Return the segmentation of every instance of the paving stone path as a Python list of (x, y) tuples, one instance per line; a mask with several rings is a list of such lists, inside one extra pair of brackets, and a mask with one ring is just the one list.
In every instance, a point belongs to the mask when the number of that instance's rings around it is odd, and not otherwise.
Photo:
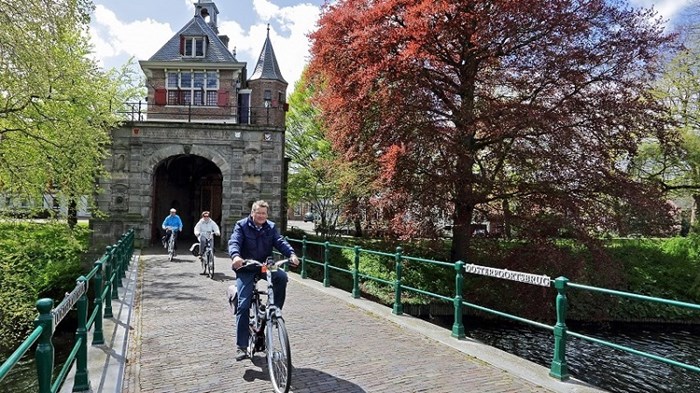
[[(331, 393), (392, 392), (549, 392), (544, 387), (490, 365), (455, 349), (334, 296), (329, 296), (300, 278), (297, 273), (291, 273), (284, 313), (290, 337), (293, 363), (292, 392)], [(235, 361), (234, 319), (230, 312), (226, 298), (226, 288), (236, 281), (228, 260), (223, 253), (218, 256), (214, 280), (200, 274), (200, 265), (191, 254), (179, 255), (171, 263), (160, 249), (142, 251), (137, 284), (134, 317), (130, 334), (123, 393), (262, 392), (272, 391), (263, 354), (259, 354), (252, 360)]]

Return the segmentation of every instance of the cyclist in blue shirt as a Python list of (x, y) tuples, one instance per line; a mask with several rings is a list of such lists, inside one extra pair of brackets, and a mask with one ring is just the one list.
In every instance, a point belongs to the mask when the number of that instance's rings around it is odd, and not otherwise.
[[(228, 244), (228, 250), (232, 260), (232, 267), (236, 274), (236, 282), (238, 301), (236, 316), (236, 336), (237, 346), (236, 361), (242, 360), (247, 357), (246, 349), (249, 338), (248, 322), (249, 314), (248, 314), (254, 287), (254, 277), (259, 271), (241, 268), (245, 259), (252, 259), (263, 262), (272, 255), (273, 247), (288, 258), (293, 266), (297, 266), (299, 261), (289, 243), (281, 236), (273, 222), (267, 219), (269, 206), (267, 202), (261, 200), (253, 203), (250, 216), (238, 221), (235, 225)], [(272, 273), (273, 290), (276, 307), (282, 308), (285, 300), (288, 277), (285, 271), (278, 269)]]
[[(165, 249), (167, 246), (171, 233), (174, 238), (175, 250), (177, 247), (176, 242), (178, 233), (182, 230), (183, 226), (182, 222), (180, 218), (176, 213), (176, 209), (170, 208), (170, 213), (165, 219), (162, 224), (162, 228), (165, 232), (165, 234), (162, 238), (162, 242)], [(168, 227), (175, 228), (172, 232), (167, 230)]]

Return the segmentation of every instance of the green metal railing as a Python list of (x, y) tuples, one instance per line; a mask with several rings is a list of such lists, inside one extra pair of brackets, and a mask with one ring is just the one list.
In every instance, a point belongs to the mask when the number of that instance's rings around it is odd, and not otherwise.
[[(554, 352), (549, 375), (562, 381), (570, 378), (566, 357), (566, 347), (568, 335), (573, 337), (696, 372), (700, 372), (700, 367), (680, 362), (568, 330), (565, 322), (568, 308), (567, 289), (572, 288), (626, 298), (658, 303), (700, 311), (700, 305), (572, 283), (565, 277), (559, 277), (553, 280), (546, 276), (466, 264), (462, 261), (451, 263), (408, 256), (404, 255), (401, 247), (397, 247), (395, 253), (389, 253), (362, 249), (358, 246), (351, 247), (324, 242), (308, 241), (305, 235), (302, 239), (286, 239), (291, 243), (299, 243), (302, 249), (300, 274), (303, 279), (308, 278), (307, 264), (315, 265), (323, 268), (323, 286), (330, 287), (330, 272), (335, 271), (350, 274), (353, 281), (351, 294), (355, 299), (360, 297), (359, 285), (361, 280), (372, 280), (394, 288), (393, 314), (399, 315), (403, 314), (402, 291), (408, 291), (451, 302), (454, 306), (454, 320), (451, 336), (460, 339), (465, 338), (463, 319), (463, 306), (515, 321), (552, 331), (554, 339)], [(467, 302), (463, 300), (464, 273), (483, 275), (553, 288), (556, 290), (555, 300), (556, 322), (553, 326)], [(443, 295), (408, 286), (401, 283), (405, 260), (429, 264), (445, 268), (452, 268), (455, 273), (455, 295)], [(360, 266), (361, 254), (382, 256), (393, 260), (395, 279), (391, 281), (361, 273)], [(330, 250), (333, 249), (352, 250), (354, 257), (352, 270), (344, 269), (330, 264)], [(309, 245), (323, 247), (323, 261), (314, 260), (308, 257), (308, 249)]]
[[(58, 391), (75, 361), (76, 369), (73, 392), (90, 391), (90, 386), (87, 366), (88, 360), (88, 332), (94, 325), (92, 345), (104, 345), (104, 337), (102, 319), (113, 317), (111, 299), (118, 299), (118, 287), (122, 286), (122, 279), (128, 270), (134, 249), (134, 232), (133, 228), (122, 235), (115, 245), (107, 247), (102, 257), (95, 262), (91, 271), (85, 276), (80, 276), (74, 289), (54, 308), (54, 299), (44, 298), (38, 300), (36, 305), (39, 315), (34, 322), (35, 328), (29, 336), (0, 367), (0, 382), (4, 379), (30, 348), (36, 343), (35, 357), (37, 370), (39, 393), (54, 393)], [(71, 351), (57, 377), (52, 381), (54, 366), (54, 355), (53, 334), (56, 327), (75, 305), (77, 309), (77, 322), (76, 339)], [(94, 304), (92, 313), (88, 319), (88, 304), (87, 291), (91, 281), (94, 291)]]

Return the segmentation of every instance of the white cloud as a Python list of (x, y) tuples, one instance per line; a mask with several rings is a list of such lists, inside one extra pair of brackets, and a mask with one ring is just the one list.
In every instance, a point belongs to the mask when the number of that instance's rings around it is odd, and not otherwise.
[(193, 1), (191, 0), (184, 0), (186, 7), (189, 11), (194, 11), (195, 7)]
[(230, 37), (231, 46), (236, 48), (237, 58), (246, 58), (251, 59), (248, 65), (250, 75), (258, 58), (267, 34), (268, 22), (270, 25), (270, 38), (283, 76), (289, 84), (288, 92), (292, 91), (303, 70), (309, 58), (309, 50), (310, 44), (306, 35), (315, 29), (319, 14), (319, 8), (311, 4), (300, 4), (288, 7), (280, 7), (267, 0), (253, 0), (253, 6), (257, 19), (246, 32), (238, 23), (229, 21), (219, 23), (220, 31)]
[(695, 0), (631, 0), (631, 5), (638, 7), (650, 8), (652, 7), (662, 16), (664, 20), (668, 21), (672, 19), (683, 9), (692, 3)]
[[(309, 43), (307, 34), (315, 29), (319, 14), (319, 6), (307, 3), (286, 7), (281, 7), (268, 0), (253, 0), (254, 19), (246, 30), (240, 23), (226, 18), (224, 14), (219, 15), (219, 32), (230, 37), (229, 49), (236, 49), (237, 59), (248, 63), (248, 76), (253, 71), (267, 34), (267, 25), (270, 24), (270, 38), (283, 76), (289, 84), (288, 92), (292, 91), (309, 57)], [(166, 43), (181, 26), (177, 26), (174, 30), (170, 24), (148, 18), (126, 22), (119, 19), (115, 13), (103, 5), (97, 5), (94, 13), (90, 31), (94, 52), (94, 57), (102, 67), (122, 64), (131, 56), (139, 60), (147, 60)], [(193, 0), (183, 0), (189, 10), (194, 11)]]
[(138, 60), (148, 59), (168, 41), (174, 33), (169, 24), (156, 21), (150, 18), (126, 23), (119, 20), (115, 13), (102, 5), (97, 5), (94, 13), (90, 31), (94, 52), (94, 58), (103, 66), (112, 58), (123, 56), (129, 57), (133, 56)]

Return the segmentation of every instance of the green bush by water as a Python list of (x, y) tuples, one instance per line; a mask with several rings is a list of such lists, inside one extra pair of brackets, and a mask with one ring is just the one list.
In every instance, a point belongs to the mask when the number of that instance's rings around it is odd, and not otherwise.
[(72, 230), (65, 224), (52, 223), (0, 222), (0, 353), (7, 353), (15, 349), (27, 336), (33, 327), (33, 321), (37, 314), (35, 306), (37, 299), (48, 296), (58, 302), (63, 298), (63, 294), (70, 291), (74, 288), (76, 280), (84, 271), (81, 262), (82, 255), (87, 251), (89, 230), (84, 226), (78, 225)]

